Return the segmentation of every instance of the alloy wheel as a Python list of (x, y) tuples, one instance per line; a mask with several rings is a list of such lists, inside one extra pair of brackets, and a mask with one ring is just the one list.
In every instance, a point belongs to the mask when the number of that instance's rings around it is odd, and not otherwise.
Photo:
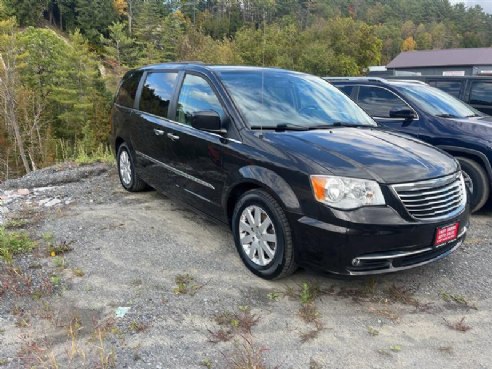
[(132, 178), (132, 173), (131, 164), (128, 152), (126, 150), (122, 150), (120, 154), (119, 161), (119, 168), (121, 179), (123, 183), (125, 186), (129, 186), (131, 184)]

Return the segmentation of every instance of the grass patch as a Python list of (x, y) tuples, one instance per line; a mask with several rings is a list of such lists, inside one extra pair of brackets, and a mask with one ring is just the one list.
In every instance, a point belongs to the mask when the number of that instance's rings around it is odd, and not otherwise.
[(454, 303), (471, 309), (478, 310), (476, 306), (470, 303), (465, 297), (461, 295), (448, 293), (442, 290), (439, 294), (440, 298), (444, 301), (450, 303)]
[(173, 292), (177, 295), (188, 295), (193, 296), (205, 285), (196, 282), (195, 278), (189, 274), (178, 274), (175, 278), (176, 287), (174, 287)]
[(215, 331), (209, 330), (210, 335), (209, 340), (214, 343), (222, 342), (226, 342), (232, 339), (236, 335), (244, 335), (248, 334), (251, 335), (252, 328), (257, 324), (260, 319), (257, 315), (251, 313), (251, 309), (247, 306), (240, 306), (237, 311), (233, 312), (229, 311), (225, 311), (214, 316), (214, 321), (220, 328)]
[(19, 232), (14, 232), (6, 231), (4, 227), (0, 227), (0, 258), (6, 262), (10, 264), (12, 261), (14, 256), (20, 254), (29, 252), (35, 248), (36, 244), (27, 234)]
[(253, 343), (252, 338), (242, 337), (243, 342), (235, 342), (232, 352), (229, 353), (228, 357), (228, 361), (227, 368), (232, 369), (270, 369), (268, 368), (276, 369), (280, 368), (279, 366), (271, 367), (265, 364), (264, 352), (269, 351), (265, 348), (259, 347)]
[(81, 144), (77, 144), (76, 151), (74, 161), (80, 165), (86, 165), (96, 163), (102, 163), (113, 164), (115, 159), (110, 149), (107, 145), (100, 144), (95, 150), (89, 151)]
[(368, 333), (372, 336), (378, 336), (380, 332), (376, 329), (370, 326), (368, 326), (367, 329)]

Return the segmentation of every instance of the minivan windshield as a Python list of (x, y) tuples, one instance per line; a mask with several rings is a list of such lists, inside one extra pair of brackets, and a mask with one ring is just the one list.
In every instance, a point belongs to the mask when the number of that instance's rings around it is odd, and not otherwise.
[(252, 70), (225, 70), (218, 70), (218, 72), (225, 86), (250, 128), (255, 129), (273, 129), (278, 128), (298, 130), (322, 128), (341, 126), (377, 126), (375, 122), (360, 108), (341, 92), (322, 79), (314, 76), (293, 72), (266, 69)]
[(412, 101), (425, 112), (434, 116), (449, 118), (465, 118), (469, 117), (480, 116), (479, 112), (451, 95), (441, 90), (425, 84), (409, 83), (398, 83), (398, 90), (405, 96)]

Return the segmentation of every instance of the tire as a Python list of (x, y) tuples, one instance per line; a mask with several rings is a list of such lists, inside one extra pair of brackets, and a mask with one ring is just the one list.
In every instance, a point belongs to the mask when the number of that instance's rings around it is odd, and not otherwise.
[(472, 213), (477, 211), (483, 207), (489, 198), (490, 190), (489, 182), (487, 174), (482, 166), (473, 160), (462, 157), (457, 157), (457, 159), (460, 163), (466, 182), (470, 190), (470, 208)]
[[(294, 258), (294, 249), (291, 230), (285, 212), (277, 201), (269, 194), (263, 190), (255, 189), (243, 194), (236, 203), (232, 217), (232, 230), (237, 249), (243, 262), (250, 271), (256, 275), (267, 280), (283, 278), (293, 273), (297, 268)], [(256, 215), (260, 221), (256, 223), (256, 219)], [(263, 230), (261, 226), (268, 227)], [(244, 243), (245, 239), (249, 242)]]
[(122, 143), (118, 149), (117, 158), (117, 162), (118, 172), (121, 184), (127, 191), (132, 192), (140, 192), (144, 190), (148, 187), (146, 183), (139, 178), (135, 170), (134, 159), (129, 148), (126, 143)]

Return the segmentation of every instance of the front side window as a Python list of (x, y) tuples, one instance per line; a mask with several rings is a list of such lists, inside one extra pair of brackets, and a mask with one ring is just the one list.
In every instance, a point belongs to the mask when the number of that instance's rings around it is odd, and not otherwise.
[(313, 129), (319, 126), (342, 124), (376, 126), (375, 122), (349, 98), (329, 83), (321, 78), (305, 74), (272, 69), (244, 70), (236, 70), (226, 67), (217, 70), (225, 87), (251, 129), (273, 129), (282, 126), (294, 127), (300, 129)]
[(201, 77), (190, 74), (189, 73), (185, 78), (181, 89), (177, 107), (176, 118), (177, 121), (184, 124), (191, 125), (191, 122), (193, 114), (200, 111), (213, 111), (219, 114), (222, 119), (225, 115), (222, 107), (215, 93), (207, 81)]
[(143, 73), (140, 71), (132, 71), (127, 73), (124, 78), (121, 84), (116, 101), (117, 104), (130, 108), (134, 108), (134, 103), (140, 79)]
[(148, 73), (142, 91), (140, 101), (140, 110), (160, 117), (167, 118), (170, 102), (171, 101), (177, 77), (177, 73), (173, 72), (156, 72), (152, 73)]
[(367, 86), (359, 86), (358, 103), (368, 114), (374, 117), (385, 118), (390, 118), (390, 111), (393, 110), (408, 109), (408, 105), (391, 91), (379, 87)]
[(471, 104), (482, 105), (492, 105), (492, 82), (474, 82), (471, 89), (470, 102)]
[(395, 83), (398, 87), (399, 92), (404, 96), (415, 103), (418, 107), (427, 113), (435, 116), (449, 118), (464, 118), (479, 115), (478, 111), (467, 105), (460, 100), (441, 90), (425, 84), (405, 83)]
[(337, 86), (343, 93), (349, 97), (351, 97), (354, 87), (355, 86), (350, 86), (346, 85), (348, 86)]

